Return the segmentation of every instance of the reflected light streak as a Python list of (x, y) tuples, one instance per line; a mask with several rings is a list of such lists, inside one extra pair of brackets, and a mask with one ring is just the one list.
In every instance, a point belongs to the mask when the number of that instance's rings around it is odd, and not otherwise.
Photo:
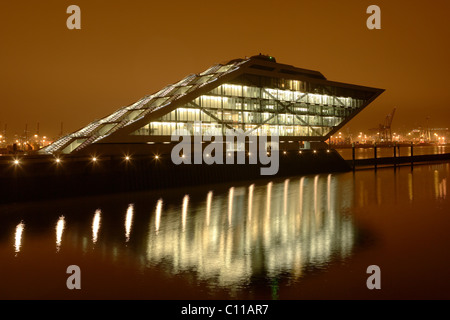
[(364, 183), (361, 179), (360, 181), (359, 192), (359, 205), (360, 207), (364, 207), (365, 203), (364, 194), (365, 194)]
[(182, 228), (183, 232), (185, 231), (186, 223), (187, 211), (189, 199), (189, 196), (187, 195), (185, 195), (183, 199), (182, 212)]
[(327, 212), (330, 212), (331, 210), (331, 174), (328, 174), (327, 179)]
[(248, 205), (248, 220), (251, 221), (252, 215), (253, 198), (254, 188), (254, 184), (253, 184), (249, 186), (249, 190)]
[(92, 220), (92, 242), (95, 244), (97, 242), (98, 236), (98, 232), (100, 229), (100, 216), (102, 211), (100, 209), (96, 209), (98, 210), (95, 210), (94, 220)]
[(378, 205), (382, 204), (381, 203), (381, 187), (382, 181), (381, 183), (381, 178), (379, 175), (378, 177), (375, 171), (375, 177), (376, 195), (376, 200)]
[(210, 222), (211, 207), (213, 192), (211, 191), (209, 191), (207, 195), (206, 213), (206, 225), (209, 226), (210, 224)]
[(232, 215), (233, 207), (233, 201), (234, 191), (234, 187), (231, 187), (229, 190), (228, 207), (228, 219), (229, 227), (231, 224)]
[(413, 177), (412, 173), (408, 173), (408, 190), (409, 200), (412, 201), (413, 199)]
[(269, 182), (267, 185), (267, 190), (266, 207), (266, 216), (268, 217), (270, 216), (271, 204), (272, 182)]
[(61, 245), (62, 237), (63, 232), (65, 227), (65, 220), (64, 216), (61, 216), (58, 221), (56, 227), (56, 243), (57, 251), (59, 251)]
[(440, 198), (445, 199), (446, 197), (446, 178), (442, 178), (444, 179), (439, 183), (439, 194)]
[(284, 194), (283, 203), (284, 215), (288, 214), (287, 213), (287, 199), (288, 193), (289, 179), (286, 179), (284, 183)]
[(316, 215), (317, 213), (318, 206), (317, 199), (318, 201), (317, 196), (318, 181), (319, 175), (316, 175), (314, 179), (314, 211)]
[(303, 199), (304, 179), (306, 178), (302, 177), (300, 180), (299, 187), (299, 212), (300, 210), (298, 224), (300, 227), (303, 211)]
[(25, 225), (21, 222), (16, 226), (15, 237), (15, 251), (16, 253), (20, 252), (22, 237)]
[(92, 225), (92, 240), (94, 244), (97, 242), (99, 230), (100, 228), (101, 210), (99, 209), (98, 208), (95, 212), (95, 213)]
[(321, 196), (320, 199), (320, 203), (319, 200), (319, 189), (318, 185), (319, 179), (319, 175), (316, 175), (314, 179), (314, 203), (315, 223), (315, 228), (321, 228), (322, 221), (322, 217), (321, 204), (323, 205), (322, 201), (323, 201)]
[(434, 170), (434, 182), (435, 198), (438, 199), (439, 197), (439, 174), (438, 170)]
[(128, 242), (130, 238), (131, 229), (132, 225), (134, 210), (134, 206), (133, 204), (129, 204), (126, 215), (125, 224), (125, 232), (126, 242)]
[(156, 208), (155, 223), (155, 229), (156, 233), (158, 233), (160, 226), (160, 221), (162, 209), (163, 201), (164, 200), (160, 199), (157, 202)]

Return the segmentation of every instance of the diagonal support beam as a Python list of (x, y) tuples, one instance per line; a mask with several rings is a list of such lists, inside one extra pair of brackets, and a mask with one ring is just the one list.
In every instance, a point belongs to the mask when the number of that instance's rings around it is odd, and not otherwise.
[(328, 92), (330, 95), (331, 96), (338, 101), (341, 105), (342, 106), (346, 107), (345, 106), (345, 104), (337, 97), (325, 87), (320, 86), (322, 87), (321, 88)]
[[(276, 101), (283, 106), (284, 110), (287, 111), (288, 111), (294, 115), (301, 123), (308, 127), (314, 132), (318, 134), (319, 136), (322, 135), (309, 124), (307, 123), (297, 115), (290, 109), (288, 108), (294, 103), (284, 104), (282, 101), (275, 97), (269, 92), (263, 88), (261, 89), (268, 94), (270, 96)], [(302, 95), (301, 99), (303, 97)]]
[(273, 115), (267, 119), (263, 122), (259, 124), (254, 128), (249, 131), (249, 135), (252, 131), (253, 132), (261, 127), (265, 124), (269, 122), (272, 119), (277, 116), (277, 113)]
[(197, 109), (203, 112), (207, 115), (214, 119), (214, 120), (219, 121), (217, 122), (223, 124), (228, 128), (234, 130), (231, 126), (225, 123), (223, 123), (222, 119), (217, 118), (216, 116), (211, 113), (206, 109), (202, 107), (195, 103), (195, 102), (192, 101), (187, 104), (190, 105), (188, 104), (192, 105), (195, 109)]

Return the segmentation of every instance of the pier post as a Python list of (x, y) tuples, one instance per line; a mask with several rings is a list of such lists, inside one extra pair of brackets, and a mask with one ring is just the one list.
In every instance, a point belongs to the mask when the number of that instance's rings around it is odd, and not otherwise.
[(375, 141), (374, 146), (374, 167), (376, 171), (377, 168), (377, 145)]
[(355, 171), (355, 144), (353, 141), (352, 146), (352, 163), (353, 171)]
[(413, 151), (413, 142), (411, 142), (410, 150), (411, 162), (411, 167), (413, 167), (413, 154), (414, 156)]

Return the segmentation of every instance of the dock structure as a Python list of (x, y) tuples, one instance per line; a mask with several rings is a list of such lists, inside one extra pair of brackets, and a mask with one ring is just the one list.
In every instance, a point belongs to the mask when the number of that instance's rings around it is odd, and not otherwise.
[(373, 148), (373, 158), (369, 158), (359, 159), (356, 158), (356, 151), (357, 147), (352, 143), (352, 160), (346, 160), (347, 164), (354, 170), (358, 168), (374, 168), (375, 170), (380, 166), (392, 166), (396, 167), (402, 165), (409, 165), (413, 167), (415, 163), (434, 162), (441, 162), (450, 160), (450, 153), (431, 154), (419, 155), (414, 155), (414, 145), (412, 142), (408, 148), (409, 150), (409, 156), (400, 156), (400, 144), (394, 144), (390, 147), (384, 147), (392, 150), (393, 156), (387, 157), (378, 157), (378, 153), (377, 151), (379, 148), (375, 142)]

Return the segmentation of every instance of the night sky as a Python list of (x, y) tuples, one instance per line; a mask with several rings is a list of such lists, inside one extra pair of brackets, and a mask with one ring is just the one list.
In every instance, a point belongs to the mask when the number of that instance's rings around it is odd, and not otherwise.
[[(7, 134), (22, 133), (27, 122), (29, 131), (34, 131), (39, 121), (41, 134), (58, 135), (62, 121), (65, 133), (69, 133), (93, 121), (183, 78), (188, 74), (201, 72), (214, 64), (260, 53), (274, 55), (278, 62), (320, 71), (331, 80), (387, 89), (378, 99), (343, 128), (354, 132), (376, 127), (395, 106), (397, 111), (393, 124), (393, 130), (408, 129), (425, 124), (428, 116), (430, 127), (450, 127), (450, 91), (449, 87), (450, 55), (450, 0), (419, 1), (349, 0), (243, 1), (105, 1), (99, 0), (17, 1), (5, 0), (0, 2), (0, 131), (8, 124)], [(366, 28), (367, 8), (371, 3), (381, 7), (381, 30), (370, 30)], [(67, 30), (67, 7), (73, 4), (81, 6), (81, 30)]]

